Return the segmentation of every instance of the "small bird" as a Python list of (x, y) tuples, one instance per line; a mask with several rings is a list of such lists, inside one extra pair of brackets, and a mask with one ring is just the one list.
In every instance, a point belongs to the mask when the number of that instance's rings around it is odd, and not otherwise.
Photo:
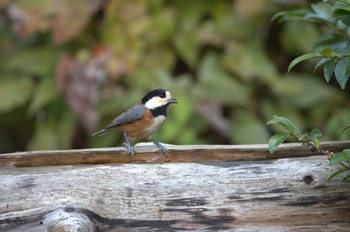
[(125, 142), (122, 144), (128, 149), (128, 153), (132, 156), (136, 153), (134, 149), (129, 142), (128, 138), (133, 139), (140, 139), (147, 138), (154, 143), (157, 147), (161, 149), (165, 156), (169, 155), (168, 154), (168, 149), (158, 142), (152, 139), (151, 136), (163, 123), (167, 116), (167, 107), (173, 103), (177, 103), (177, 99), (172, 97), (169, 91), (159, 88), (153, 90), (146, 95), (135, 105), (124, 112), (113, 120), (106, 128), (99, 131), (93, 134), (92, 136), (99, 135), (99, 136), (103, 135), (113, 129), (119, 128), (124, 134)]

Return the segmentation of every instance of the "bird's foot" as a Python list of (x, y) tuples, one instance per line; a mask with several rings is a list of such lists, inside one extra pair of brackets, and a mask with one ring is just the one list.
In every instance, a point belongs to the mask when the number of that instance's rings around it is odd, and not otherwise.
[(162, 150), (163, 154), (167, 157), (168, 157), (168, 149), (165, 147), (160, 143), (152, 139), (151, 140), (158, 148)]
[(126, 142), (122, 144), (127, 148), (128, 152), (132, 157), (136, 152), (132, 146), (128, 143), (127, 144)]
[(126, 133), (124, 133), (125, 142), (122, 144), (128, 149), (128, 153), (132, 156), (136, 153), (132, 146), (131, 145), (128, 139), (128, 137)]

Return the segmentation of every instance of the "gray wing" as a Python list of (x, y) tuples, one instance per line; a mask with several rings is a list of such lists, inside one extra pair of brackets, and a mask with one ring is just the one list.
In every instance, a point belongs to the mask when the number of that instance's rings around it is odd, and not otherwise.
[(93, 134), (92, 136), (98, 135), (102, 135), (114, 128), (123, 125), (128, 124), (137, 120), (141, 118), (144, 114), (144, 113), (147, 109), (145, 106), (141, 105), (136, 105), (132, 107), (125, 112), (120, 115), (116, 118), (104, 129)]
[(132, 107), (113, 120), (106, 128), (107, 129), (119, 126), (133, 122), (141, 118), (144, 114), (147, 109), (144, 105), (136, 105)]

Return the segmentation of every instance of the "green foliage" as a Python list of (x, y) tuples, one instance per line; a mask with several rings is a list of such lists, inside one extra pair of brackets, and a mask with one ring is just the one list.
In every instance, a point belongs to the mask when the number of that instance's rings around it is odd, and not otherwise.
[(312, 129), (311, 132), (302, 134), (299, 129), (290, 119), (282, 117), (274, 116), (275, 117), (266, 123), (268, 125), (277, 125), (277, 126), (282, 128), (288, 132), (289, 133), (277, 133), (272, 136), (269, 141), (269, 149), (272, 154), (282, 142), (283, 143), (289, 136), (290, 136), (297, 140), (299, 142), (306, 145), (311, 147), (313, 149), (318, 149), (320, 144), (319, 137), (323, 136), (322, 135), (321, 131), (318, 129)]
[(342, 89), (345, 89), (347, 83), (350, 76), (350, 44), (348, 38), (348, 26), (350, 26), (350, 5), (348, 1), (337, 0), (334, 4), (322, 2), (322, 3), (311, 4), (311, 10), (301, 10), (281, 12), (277, 13), (273, 18), (273, 20), (279, 20), (279, 21), (296, 19), (318, 23), (326, 25), (331, 28), (331, 31), (319, 39), (318, 45), (315, 52), (305, 54), (298, 57), (291, 62), (288, 68), (288, 73), (298, 64), (303, 61), (316, 58), (320, 61), (316, 64), (315, 69), (323, 65), (324, 76), (327, 82), (329, 82), (334, 72), (336, 81), (337, 81)]
[(314, 144), (316, 148), (318, 148), (320, 144), (320, 142), (318, 138), (322, 136), (322, 134), (320, 130), (318, 129), (312, 129), (312, 130), (306, 139), (303, 140), (306, 141), (311, 140), (313, 144)]
[(322, 57), (322, 54), (318, 53), (307, 53), (309, 54), (305, 54), (301, 56), (300, 56), (292, 61), (288, 67), (288, 74), (292, 68), (299, 63), (303, 61), (308, 60), (313, 58), (317, 58)]
[[(328, 182), (338, 175), (342, 173), (346, 172), (350, 173), (350, 167), (343, 163), (350, 163), (350, 149), (346, 149), (339, 153), (332, 155), (332, 152), (327, 150), (323, 150), (319, 148), (320, 144), (319, 138), (323, 135), (319, 129), (313, 129), (308, 133), (301, 134), (300, 130), (290, 119), (283, 117), (274, 116), (274, 118), (267, 122), (267, 125), (276, 125), (284, 129), (288, 133), (277, 133), (271, 136), (269, 140), (268, 145), (270, 153), (274, 153), (277, 149), (280, 144), (281, 144), (290, 137), (292, 137), (302, 144), (310, 148), (313, 152), (317, 151), (330, 157), (330, 165), (340, 164), (343, 168), (339, 170), (334, 172), (328, 179)], [(340, 180), (340, 183), (345, 181), (350, 178), (350, 174), (348, 174)]]
[[(319, 48), (314, 52), (321, 54), (319, 68), (323, 68), (328, 81), (337, 71), (336, 77), (345, 85), (347, 73), (338, 72), (348, 62), (338, 48), (346, 46), (342, 41), (347, 27), (338, 27), (335, 22), (329, 22), (326, 16), (332, 13), (328, 3), (323, 5), (312, 5), (312, 11), (304, 10), (284, 16), (302, 18), (308, 12), (317, 12), (309, 16), (311, 23), (291, 22), (282, 25), (269, 21), (275, 11), (292, 9), (299, 6), (292, 2), (286, 4), (264, 1), (227, 0), (223, 1), (98, 1), (94, 3), (87, 1), (22, 1), (16, 0), (2, 4), (3, 13), (0, 20), (6, 22), (0, 25), (0, 152), (37, 149), (55, 149), (112, 146), (119, 146), (124, 138), (120, 132), (112, 133), (100, 138), (90, 137), (91, 132), (106, 125), (116, 116), (135, 103), (148, 91), (156, 87), (168, 88), (180, 103), (169, 108), (169, 119), (154, 137), (161, 142), (179, 144), (214, 143), (263, 143), (269, 138), (271, 133), (264, 123), (273, 115), (287, 115), (302, 131), (317, 127), (330, 132), (328, 139), (338, 139), (348, 135), (335, 132), (341, 130), (350, 112), (347, 108), (347, 96), (309, 74), (308, 66), (299, 65), (297, 74), (291, 73), (288, 79), (285, 72), (291, 57), (310, 50), (325, 29), (314, 24), (315, 20), (325, 20), (329, 28), (339, 31), (319, 40)], [(6, 14), (17, 8), (19, 19), (15, 19)], [(348, 21), (340, 14), (344, 10), (338, 5), (339, 20)], [(344, 109), (333, 116), (332, 112), (340, 108)], [(339, 67), (337, 58), (344, 58)], [(325, 46), (334, 42), (334, 46)], [(338, 118), (342, 123), (337, 125)]]
[[(315, 4), (311, 4), (311, 10), (305, 10), (287, 11), (276, 13), (272, 20), (287, 21), (296, 20), (301, 20), (319, 23), (330, 28), (327, 34), (319, 39), (316, 47), (315, 52), (305, 54), (296, 58), (289, 64), (288, 73), (298, 64), (306, 60), (315, 59), (319, 59), (313, 71), (322, 66), (325, 79), (328, 83), (334, 74), (336, 80), (342, 89), (345, 89), (350, 75), (350, 42), (349, 38), (350, 15), (350, 1), (346, 0), (339, 0), (332, 2), (324, 2)], [(346, 149), (339, 153), (335, 154), (331, 152), (319, 149), (319, 137), (323, 135), (318, 129), (314, 129), (308, 134), (303, 134), (300, 139), (294, 128), (292, 123), (288, 120), (275, 118), (267, 124), (277, 124), (288, 130), (290, 134), (276, 134), (271, 137), (269, 144), (269, 148), (271, 153), (275, 151), (277, 147), (291, 135), (305, 145), (309, 146), (312, 150), (316, 150), (327, 155), (330, 160), (330, 165), (340, 164), (343, 168), (335, 172), (329, 177), (329, 181), (344, 172), (350, 173), (350, 167), (344, 163), (350, 163), (350, 150)], [(345, 115), (336, 115), (328, 121), (330, 126), (335, 124), (339, 125), (342, 120), (338, 120)], [(350, 179), (350, 174), (348, 174), (340, 180), (340, 183)], [(346, 126), (339, 135), (342, 135), (350, 126)], [(344, 120), (348, 123), (348, 117)]]
[(345, 149), (345, 150), (341, 152), (334, 155), (330, 162), (330, 165), (338, 164), (342, 162), (349, 161), (350, 159), (350, 149)]
[[(349, 179), (350, 177), (350, 169), (348, 165), (350, 164), (350, 149), (344, 149), (343, 151), (335, 154), (330, 161), (330, 165), (332, 165), (341, 164), (343, 168), (332, 174), (328, 179), (328, 181), (332, 180), (333, 178), (342, 173), (348, 172), (347, 173), (339, 182), (340, 183), (341, 183)], [(347, 163), (347, 165), (343, 164), (346, 163)]]
[(350, 125), (346, 126), (341, 132), (342, 135), (346, 130), (348, 130), (350, 128)]
[[(333, 175), (329, 176), (328, 181), (330, 181), (340, 174), (344, 173), (345, 172), (349, 172), (349, 169), (347, 168), (342, 168), (344, 169), (340, 169), (332, 174)], [(350, 175), (346, 175), (346, 176), (342, 178), (339, 182), (340, 183), (344, 182), (345, 181), (349, 178), (350, 178)]]
[(236, 124), (232, 125), (232, 127), (231, 136), (233, 141), (237, 141), (239, 143), (255, 143), (253, 144), (262, 143), (266, 143), (269, 137), (269, 134), (264, 123), (257, 117), (252, 112), (245, 110), (243, 110), (234, 114), (232, 121)]
[[(198, 74), (199, 78), (199, 88), (204, 92), (203, 97), (208, 99), (206, 100), (212, 100), (220, 102), (224, 104), (244, 105), (248, 104), (249, 98), (249, 94), (247, 88), (240, 82), (234, 79), (226, 72), (219, 67), (218, 62), (218, 58), (214, 54), (208, 53), (203, 59), (199, 68)], [(227, 94), (231, 92), (235, 93), (235, 97), (233, 99), (231, 94)]]
[(18, 107), (23, 105), (28, 102), (29, 99), (32, 92), (33, 84), (29, 78), (21, 77), (23, 78), (17, 78), (16, 81), (8, 80), (3, 81), (0, 86), (1, 97), (5, 100), (1, 101), (0, 102), (0, 112), (4, 113), (9, 112), (17, 108)]
[(290, 119), (283, 117), (274, 116), (274, 118), (267, 122), (267, 125), (276, 125), (283, 128), (283, 129), (287, 131), (287, 133), (277, 133), (272, 136), (269, 140), (268, 145), (269, 143), (269, 149), (271, 153), (274, 153), (279, 145), (284, 142), (287, 138), (291, 136), (299, 142), (306, 145), (311, 147), (313, 149), (318, 149), (320, 143), (319, 138), (320, 136), (321, 138), (322, 134), (319, 129), (312, 129), (310, 133), (308, 133), (302, 134), (300, 130)]
[(268, 145), (270, 153), (274, 153), (279, 145), (283, 143), (290, 135), (289, 133), (275, 133), (269, 140)]
[(300, 140), (302, 139), (302, 136), (300, 131), (298, 127), (291, 121), (287, 118), (282, 117), (274, 116), (274, 118), (267, 122), (267, 125), (276, 125), (283, 126), (281, 127), (288, 131), (290, 135)]

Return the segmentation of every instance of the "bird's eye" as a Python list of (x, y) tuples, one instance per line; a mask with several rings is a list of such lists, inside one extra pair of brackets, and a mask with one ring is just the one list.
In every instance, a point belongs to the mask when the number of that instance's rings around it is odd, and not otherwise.
[(166, 94), (165, 93), (161, 93), (160, 96), (161, 98), (165, 98), (166, 96)]

